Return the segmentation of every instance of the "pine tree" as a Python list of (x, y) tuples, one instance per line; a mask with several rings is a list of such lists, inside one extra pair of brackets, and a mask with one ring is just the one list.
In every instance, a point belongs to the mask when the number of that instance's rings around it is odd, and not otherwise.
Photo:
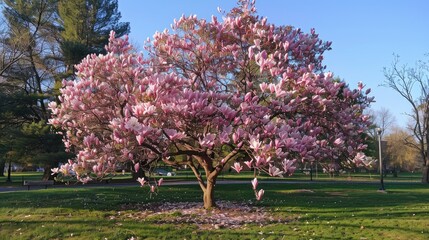
[[(64, 155), (61, 138), (50, 138), (53, 132), (46, 123), (50, 115), (46, 105), (50, 101), (54, 99), (54, 86), (60, 79), (60, 75), (64, 70), (62, 59), (59, 49), (59, 33), (57, 0), (35, 0), (31, 1), (21, 0), (4, 0), (2, 13), (5, 21), (5, 26), (2, 44), (3, 50), (7, 57), (12, 52), (17, 57), (7, 63), (2, 64), (0, 87), (1, 94), (0, 99), (0, 133), (2, 145), (2, 157), (7, 156), (9, 160), (17, 161), (34, 164), (36, 158), (44, 155), (49, 162), (36, 160), (45, 166), (55, 165), (59, 158), (55, 155)], [(28, 126), (36, 126), (45, 131), (29, 131)], [(45, 172), (45, 176), (50, 176), (50, 169)], [(8, 138), (15, 140), (8, 142)]]
[(62, 40), (61, 44), (61, 48), (65, 63), (68, 73), (74, 72), (72, 66), (80, 62), (87, 54), (94, 53), (105, 53), (104, 47), (108, 41), (109, 32), (113, 29), (118, 37), (129, 33), (130, 27), (128, 22), (120, 22), (121, 15), (118, 9), (118, 0), (76, 0), (74, 1), (60, 0), (58, 6), (58, 12), (61, 20), (62, 28), (61, 36)]

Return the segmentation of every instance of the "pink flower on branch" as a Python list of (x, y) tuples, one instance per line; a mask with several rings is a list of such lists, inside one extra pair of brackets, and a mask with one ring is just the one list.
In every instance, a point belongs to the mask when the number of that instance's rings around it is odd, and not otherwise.
[(147, 181), (143, 178), (140, 178), (140, 176), (137, 180), (140, 184), (142, 188), (144, 186)]
[(259, 189), (261, 190), (257, 191), (255, 195), (256, 195), (256, 200), (259, 201), (261, 200), (264, 194), (264, 190), (263, 189)]
[(157, 185), (160, 186), (161, 186), (164, 180), (163, 178), (160, 178), (158, 181)]
[(57, 174), (61, 171), (58, 171), (61, 169), (57, 168), (52, 168), (51, 171), (52, 172), (51, 175)]
[(241, 173), (240, 172), (243, 168), (239, 162), (235, 162), (233, 166), (230, 168), (234, 169), (237, 173)]
[(142, 145), (144, 141), (145, 138), (141, 135), (136, 135), (136, 139), (139, 145)]
[(244, 163), (250, 170), (252, 168), (253, 160), (249, 160), (251, 161), (244, 161)]
[(255, 178), (251, 181), (253, 189), (254, 190), (256, 190), (257, 186), (258, 186), (258, 182), (257, 178)]
[(278, 168), (272, 165), (270, 165), (269, 168), (269, 175), (271, 176), (278, 177), (276, 176), (281, 177), (282, 177), (283, 171), (282, 171)]
[(86, 184), (90, 181), (93, 180), (89, 177), (79, 178), (78, 176), (78, 180), (84, 184)]
[(211, 148), (215, 143), (216, 134), (207, 134), (204, 138), (200, 138), (199, 143), (202, 147), (206, 147)]
[(134, 170), (137, 174), (139, 171), (140, 167), (140, 163), (138, 162), (134, 164)]
[(132, 131), (138, 132), (142, 129), (142, 125), (139, 122), (137, 118), (133, 117), (132, 117), (126, 122), (125, 127), (125, 128)]
[(261, 147), (261, 142), (258, 140), (259, 136), (256, 137), (252, 136), (251, 138), (250, 136), (250, 140), (249, 142), (250, 146), (249, 147), (255, 151), (258, 151)]
[(164, 129), (164, 131), (168, 137), (171, 141), (179, 140), (184, 138), (187, 136), (184, 133), (180, 132), (178, 132), (174, 129)]
[(285, 174), (287, 174), (289, 176), (293, 175), (294, 171), (295, 173), (296, 167), (294, 165), (296, 161), (297, 160), (292, 160), (284, 159), (282, 163), (283, 170)]

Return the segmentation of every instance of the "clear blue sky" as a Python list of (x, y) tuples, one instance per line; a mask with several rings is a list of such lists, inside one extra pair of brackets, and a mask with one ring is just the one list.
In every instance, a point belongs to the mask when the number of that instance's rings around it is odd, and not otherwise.
[[(384, 107), (390, 110), (395, 117), (399, 126), (405, 126), (408, 118), (403, 114), (410, 111), (410, 106), (396, 92), (380, 85), (384, 80), (383, 67), (389, 67), (393, 59), (393, 53), (400, 55), (402, 63), (412, 65), (419, 59), (425, 59), (425, 54), (429, 53), (429, 0), (361, 0), (357, 1), (337, 0), (326, 0), (322, 1), (308, 0), (256, 0), (256, 6), (259, 15), (267, 17), (269, 22), (278, 25), (291, 25), (307, 32), (314, 27), (324, 41), (333, 41), (332, 50), (325, 54), (325, 64), (329, 70), (346, 81), (353, 88), (361, 81), (371, 88), (377, 102), (371, 106), (375, 110)], [(131, 26), (130, 40), (140, 48), (148, 37), (152, 37), (155, 32), (169, 28), (174, 18), (179, 18), (183, 14), (188, 15), (195, 13), (198, 17), (210, 19), (211, 15), (218, 15), (217, 6), (228, 12), (236, 4), (235, 0), (146, 0), (142, 1), (130, 0), (119, 0), (119, 9), (122, 14), (122, 21), (129, 21)]]

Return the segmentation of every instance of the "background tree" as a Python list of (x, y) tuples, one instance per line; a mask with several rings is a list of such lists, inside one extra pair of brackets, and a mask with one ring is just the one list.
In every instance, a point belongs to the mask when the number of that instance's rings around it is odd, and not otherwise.
[[(418, 158), (418, 151), (414, 148), (410, 146), (409, 142), (413, 141), (413, 137), (407, 130), (396, 127), (392, 129), (391, 133), (386, 136), (385, 139), (387, 142), (387, 146), (386, 153), (390, 160), (389, 165), (393, 167), (396, 175), (396, 170), (414, 171), (419, 164)], [(415, 140), (413, 144), (416, 144)]]
[[(11, 56), (16, 56), (2, 72), (2, 80), (0, 84), (0, 88), (2, 92), (1, 96), (3, 100), (0, 107), (2, 111), (0, 122), (3, 131), (10, 129), (15, 129), (13, 136), (17, 142), (24, 142), (28, 136), (22, 133), (21, 129), (24, 124), (47, 122), (50, 115), (45, 104), (52, 99), (52, 91), (54, 84), (56, 75), (61, 71), (61, 63), (58, 59), (58, 46), (56, 36), (58, 36), (58, 27), (54, 24), (57, 18), (57, 8), (56, 1), (52, 0), (24, 1), (19, 0), (15, 1), (6, 0), (2, 2), (3, 7), (2, 11), (6, 26), (3, 45), (7, 51), (12, 52)], [(15, 146), (8, 147), (15, 149), (14, 160), (30, 157), (33, 153), (23, 151)], [(61, 146), (61, 141), (57, 141), (56, 145)]]
[(408, 142), (409, 145), (414, 147), (418, 150), (422, 160), (422, 183), (429, 183), (429, 162), (428, 158), (429, 138), (429, 84), (428, 73), (429, 70), (427, 62), (420, 61), (413, 67), (409, 67), (405, 65), (399, 65), (399, 57), (395, 56), (392, 66), (384, 69), (384, 74), (386, 78), (385, 85), (391, 88), (401, 95), (411, 106), (411, 113), (408, 115), (412, 118), (413, 125), (410, 130), (412, 131), (415, 140)]
[(382, 108), (375, 110), (369, 109), (366, 113), (371, 116), (373, 124), (373, 125), (370, 129), (369, 133), (373, 138), (377, 138), (378, 137), (375, 129), (378, 127), (384, 130), (381, 133), (382, 137), (382, 139), (385, 134), (389, 134), (389, 133), (393, 127), (394, 129), (396, 120), (392, 113), (391, 114), (390, 110), (384, 107), (380, 107)]
[[(386, 153), (389, 157), (390, 160), (389, 165), (395, 169), (393, 170), (415, 171), (421, 163), (418, 161), (420, 160), (418, 152), (415, 148), (412, 147), (407, 143), (413, 141), (413, 136), (405, 129), (395, 127), (389, 135), (386, 136), (387, 146)], [(393, 173), (396, 175), (396, 171)]]
[[(368, 130), (368, 135), (372, 137), (368, 139), (367, 143), (368, 147), (365, 152), (367, 156), (371, 156), (375, 159), (379, 158), (378, 134), (376, 130), (378, 128), (382, 129), (381, 135), (382, 143), (382, 155), (383, 171), (385, 175), (387, 174), (386, 167), (389, 163), (389, 155), (385, 154), (386, 148), (385, 150), (386, 141), (383, 136), (390, 133), (391, 129), (393, 129), (395, 122), (395, 118), (392, 114), (387, 108), (382, 107), (376, 110), (369, 109), (367, 112), (368, 115), (370, 115), (373, 123)], [(381, 168), (378, 165), (377, 168)]]
[(91, 53), (106, 53), (104, 48), (108, 41), (108, 37), (111, 30), (115, 31), (118, 36), (122, 36), (130, 32), (130, 27), (128, 22), (120, 22), (121, 15), (118, 9), (118, 0), (73, 0), (75, 1), (60, 0), (58, 6), (58, 11), (62, 28), (61, 35), (61, 48), (64, 60), (69, 74), (75, 73), (73, 66), (81, 61), (87, 55)]
[[(15, 127), (11, 127), (2, 130), (2, 134), (0, 137), (0, 156), (5, 163), (7, 163), (7, 176), (6, 181), (11, 183), (11, 178), (12, 164), (21, 164), (22, 157), (24, 152), (19, 148), (24, 145), (20, 142), (24, 139), (20, 136), (21, 134), (20, 129)], [(2, 170), (3, 172), (4, 165)]]
[[(362, 113), (371, 101), (361, 84), (353, 91), (343, 82), (335, 81), (331, 73), (323, 73), (322, 54), (331, 44), (320, 40), (315, 32), (304, 34), (297, 28), (269, 25), (265, 19), (257, 16), (254, 4), (249, 1), (239, 1), (239, 6), (226, 15), (222, 23), (213, 17), (211, 22), (191, 16), (181, 18), (174, 23), (172, 32), (157, 33), (147, 47), (151, 57), (147, 59), (135, 53), (127, 38), (120, 39), (111, 34), (106, 56), (90, 55), (77, 66), (79, 81), (63, 81), (59, 105), (55, 102), (49, 103), (54, 115), (49, 123), (64, 129), (66, 147), (77, 152), (77, 159), (53, 171), (68, 175), (73, 172), (81, 182), (86, 182), (113, 172), (117, 163), (132, 162), (138, 167), (163, 162), (170, 165), (187, 165), (194, 173), (203, 192), (204, 208), (215, 207), (214, 193), (217, 177), (224, 168), (232, 164), (235, 171), (240, 172), (244, 164), (274, 176), (291, 175), (295, 169), (295, 161), (309, 162), (318, 160), (339, 162), (356, 155), (365, 149), (363, 142), (363, 133), (369, 125), (369, 118)], [(257, 178), (252, 182), (257, 201), (261, 199), (264, 190), (257, 190)], [(152, 182), (151, 190), (160, 182)], [(142, 186), (146, 183), (144, 179), (139, 179)]]
[[(23, 39), (19, 38), (12, 39), (8, 38), (8, 28), (7, 24), (5, 20), (2, 15), (0, 22), (0, 77), (14, 64), (22, 57), (23, 51)], [(1, 78), (0, 83), (5, 79)]]
[[(27, 148), (21, 148), (22, 152), (30, 146), (35, 147), (30, 151), (26, 151), (26, 157), (20, 153), (13, 155), (30, 160), (26, 162), (33, 164), (41, 164), (45, 167), (44, 179), (51, 177), (50, 168), (55, 166), (67, 155), (64, 151), (61, 138), (55, 136), (46, 123), (51, 114), (47, 110), (47, 103), (55, 98), (58, 93), (58, 89), (61, 84), (61, 79), (70, 75), (66, 67), (78, 62), (88, 53), (100, 53), (107, 42), (108, 32), (113, 28), (121, 34), (129, 33), (129, 23), (119, 23), (120, 14), (117, 10), (117, 1), (70, 1), (44, 0), (29, 1), (19, 0), (6, 0), (2, 2), (3, 8), (0, 45), (0, 133), (0, 137), (11, 136), (5, 132), (9, 129), (17, 129), (13, 138), (22, 138), (19, 142), (28, 143)], [(78, 52), (74, 45), (83, 47), (84, 51)], [(4, 159), (0, 158), (0, 167), (5, 165)], [(30, 130), (29, 126), (40, 129)], [(69, 44), (70, 48), (64, 47)], [(81, 8), (78, 4), (83, 4)]]

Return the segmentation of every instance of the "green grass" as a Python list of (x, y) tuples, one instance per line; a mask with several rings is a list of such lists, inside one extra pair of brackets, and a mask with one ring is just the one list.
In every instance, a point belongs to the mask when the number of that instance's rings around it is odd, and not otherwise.
[[(360, 181), (379, 182), (379, 174), (359, 173), (342, 174), (331, 178), (328, 174), (318, 173), (320, 174), (313, 174), (313, 181)], [(11, 184), (6, 182), (6, 176), (0, 177), (0, 186), (17, 186), (21, 185), (23, 180), (41, 180), (43, 173), (37, 172), (12, 172), (11, 176), (12, 180)], [(393, 177), (391, 173), (384, 178), (385, 182), (420, 182), (421, 178), (421, 173), (400, 173), (397, 177)], [(219, 175), (218, 180), (249, 180), (254, 178), (254, 172), (244, 171), (239, 174), (232, 172), (231, 173), (225, 172)], [(310, 175), (298, 172), (291, 176), (283, 178), (271, 177), (264, 175), (257, 177), (261, 180), (284, 181), (282, 180), (291, 181), (310, 181)], [(178, 171), (176, 176), (164, 177), (165, 180), (195, 180), (194, 174), (190, 171), (185, 171)], [(116, 181), (124, 181), (131, 180), (131, 174), (127, 172), (124, 176), (119, 172), (113, 179)], [(155, 176), (156, 178), (160, 178), (160, 176)]]
[[(133, 210), (121, 210), (121, 205), (126, 204), (132, 205), (157, 201), (200, 201), (202, 196), (198, 186), (163, 186), (156, 198), (150, 198), (147, 188), (131, 187), (101, 188), (60, 188), (43, 190), (0, 193), (0, 239), (127, 239), (133, 236), (142, 239), (426, 239), (429, 234), (429, 186), (415, 183), (386, 184), (388, 194), (377, 192), (378, 185), (369, 183), (297, 183), (291, 184), (261, 183), (260, 187), (266, 190), (263, 202), (255, 203), (250, 185), (217, 185), (216, 199), (229, 201), (250, 202), (266, 209), (275, 215), (291, 220), (286, 223), (269, 224), (262, 226), (249, 224), (245, 229), (199, 230), (197, 226), (189, 223), (173, 224), (159, 224), (158, 221), (163, 215), (138, 221), (125, 217), (111, 220), (110, 216), (117, 215), (120, 210), (122, 216), (133, 213)], [(303, 188), (314, 192), (302, 191)]]

